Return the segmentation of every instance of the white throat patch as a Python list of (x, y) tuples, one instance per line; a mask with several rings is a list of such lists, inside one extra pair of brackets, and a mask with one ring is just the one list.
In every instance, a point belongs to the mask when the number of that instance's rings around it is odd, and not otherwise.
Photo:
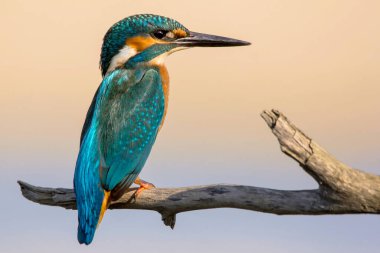
[[(107, 74), (111, 72), (117, 68), (125, 64), (129, 59), (137, 54), (137, 50), (132, 47), (125, 45), (111, 60), (111, 61), (106, 73)], [(173, 49), (156, 57), (149, 62), (151, 64), (156, 65), (160, 65), (164, 64), (166, 57), (174, 52), (182, 50), (187, 49), (187, 47), (177, 47)]]
[(156, 57), (150, 61), (151, 64), (156, 65), (163, 65), (166, 58), (168, 56), (175, 52), (180, 51), (186, 49), (188, 49), (188, 47), (177, 47), (173, 49)]
[(130, 47), (126, 45), (120, 50), (119, 49), (119, 53), (114, 56), (111, 60), (110, 64), (107, 70), (107, 74), (110, 72), (114, 70), (118, 67), (125, 64), (130, 58), (137, 54), (137, 51), (133, 48)]

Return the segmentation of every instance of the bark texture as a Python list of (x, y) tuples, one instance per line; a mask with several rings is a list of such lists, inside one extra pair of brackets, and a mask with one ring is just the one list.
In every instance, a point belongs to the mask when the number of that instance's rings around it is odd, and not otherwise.
[[(175, 215), (180, 212), (216, 208), (236, 208), (282, 215), (286, 214), (303, 215), (342, 214), (365, 213), (380, 214), (380, 177), (350, 167), (337, 160), (289, 121), (283, 114), (276, 110), (270, 111), (264, 111), (261, 115), (278, 140), (282, 151), (287, 155), (298, 162), (302, 168), (318, 182), (320, 188), (312, 190), (286, 191), (249, 186), (224, 184), (175, 188), (156, 188), (144, 191), (136, 200), (132, 198), (136, 188), (132, 188), (117, 201), (112, 202), (109, 209), (137, 209), (152, 210), (161, 213), (164, 224), (173, 228), (175, 224)], [(23, 196), (29, 200), (44, 205), (59, 206), (68, 209), (76, 209), (75, 196), (73, 189), (39, 187), (20, 181), (19, 182)]]

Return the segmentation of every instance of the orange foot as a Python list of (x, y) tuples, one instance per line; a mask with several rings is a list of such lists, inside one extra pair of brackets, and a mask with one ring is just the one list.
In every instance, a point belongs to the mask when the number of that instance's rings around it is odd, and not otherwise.
[(136, 184), (140, 186), (134, 194), (133, 197), (134, 200), (136, 200), (136, 199), (141, 192), (147, 189), (151, 189), (156, 187), (151, 183), (147, 182), (143, 180), (138, 177), (137, 177), (135, 181), (133, 182)]

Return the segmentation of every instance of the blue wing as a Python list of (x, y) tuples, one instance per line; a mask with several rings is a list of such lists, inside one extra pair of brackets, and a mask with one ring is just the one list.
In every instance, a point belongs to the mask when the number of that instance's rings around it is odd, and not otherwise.
[(88, 113), (85, 125), (76, 167), (74, 179), (74, 187), (77, 198), (78, 218), (79, 222), (78, 231), (78, 240), (87, 244), (91, 242), (97, 225), (104, 196), (104, 190), (112, 191), (112, 196), (117, 198), (131, 185), (142, 169), (153, 145), (164, 113), (165, 104), (160, 75), (155, 69), (137, 70), (117, 70), (106, 76), (99, 88)]

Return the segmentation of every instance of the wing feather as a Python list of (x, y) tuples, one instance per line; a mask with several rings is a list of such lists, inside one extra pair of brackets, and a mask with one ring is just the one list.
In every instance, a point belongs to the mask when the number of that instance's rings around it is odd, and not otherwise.
[[(164, 113), (165, 101), (160, 76), (156, 70), (150, 69), (144, 73), (140, 81), (132, 85), (128, 85), (128, 89), (124, 92), (123, 89), (116, 91), (110, 91), (110, 96), (99, 108), (103, 115), (99, 120), (99, 148), (103, 158), (101, 166), (105, 168), (101, 176), (102, 185), (107, 190), (113, 190), (120, 183), (130, 186), (141, 170), (149, 154), (156, 137)], [(123, 181), (126, 177), (130, 178), (127, 182)]]
[(155, 69), (148, 69), (136, 71), (121, 69), (114, 71), (105, 77), (98, 89), (88, 111), (81, 135), (81, 145), (77, 161), (74, 178), (74, 187), (77, 198), (78, 218), (79, 222), (78, 231), (78, 240), (87, 244), (91, 242), (97, 225), (105, 190), (115, 190), (116, 196), (121, 196), (124, 190), (131, 185), (140, 172), (149, 154), (156, 137), (158, 129), (163, 117), (165, 104), (161, 78)]

